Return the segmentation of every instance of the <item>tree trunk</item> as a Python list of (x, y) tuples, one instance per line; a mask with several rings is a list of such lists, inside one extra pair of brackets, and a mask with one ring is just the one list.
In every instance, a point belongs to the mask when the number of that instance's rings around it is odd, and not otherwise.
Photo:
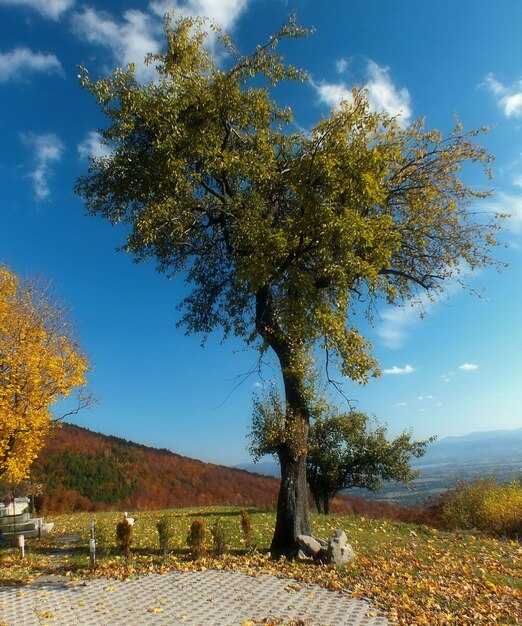
[(325, 515), (329, 515), (330, 513), (330, 499), (329, 495), (325, 495), (323, 498), (323, 514)]
[(322, 510), (321, 500), (320, 496), (312, 491), (312, 493), (317, 511), (317, 513), (321, 514)]
[(304, 353), (299, 341), (292, 341), (281, 328), (274, 310), (272, 294), (269, 287), (265, 286), (256, 293), (256, 329), (277, 355), (280, 364), (284, 385), (286, 405), (285, 426), (285, 441), (278, 447), (278, 454), (281, 467), (281, 482), (278, 499), (275, 531), (271, 546), (271, 553), (275, 558), (284, 555), (291, 558), (296, 557), (298, 549), (296, 538), (299, 534), (311, 534), (306, 473), (306, 454), (309, 424), (309, 409), (305, 391), (305, 370)]
[(306, 453), (294, 460), (286, 451), (280, 450), (279, 457), (281, 468), (281, 483), (278, 498), (276, 524), (274, 534), (270, 548), (272, 556), (277, 557), (284, 555), (293, 559), (297, 554), (298, 547), (296, 541), (298, 535), (311, 533), (309, 514), (308, 491), (306, 479)]

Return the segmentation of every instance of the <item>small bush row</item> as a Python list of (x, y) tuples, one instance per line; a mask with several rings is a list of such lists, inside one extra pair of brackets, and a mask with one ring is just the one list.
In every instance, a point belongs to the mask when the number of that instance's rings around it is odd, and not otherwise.
[[(210, 550), (207, 545), (207, 531), (204, 519), (200, 518), (191, 523), (186, 540), (192, 558), (197, 560)], [(216, 556), (222, 556), (228, 549), (229, 542), (225, 526), (221, 518), (217, 518), (210, 528), (210, 532), (212, 543), (211, 551)], [(133, 535), (133, 526), (124, 519), (116, 524), (116, 548), (126, 559), (130, 558)], [(165, 558), (170, 551), (173, 534), (173, 526), (168, 515), (163, 515), (156, 524), (160, 552)], [(244, 539), (245, 549), (248, 553), (254, 550), (254, 529), (247, 509), (242, 509), (240, 513), (240, 523)], [(96, 544), (98, 556), (103, 556), (109, 552), (110, 540), (101, 529), (96, 532)]]

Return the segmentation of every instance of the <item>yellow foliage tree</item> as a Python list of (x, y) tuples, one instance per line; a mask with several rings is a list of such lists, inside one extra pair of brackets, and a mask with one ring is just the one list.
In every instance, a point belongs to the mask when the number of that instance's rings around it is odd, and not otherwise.
[(0, 476), (15, 484), (27, 477), (32, 463), (40, 450), (52, 424), (53, 418), (50, 407), (59, 400), (69, 395), (73, 388), (85, 386), (85, 374), (89, 366), (88, 361), (75, 339), (63, 307), (51, 299), (46, 288), (35, 282), (23, 281), (6, 267), (0, 265)]

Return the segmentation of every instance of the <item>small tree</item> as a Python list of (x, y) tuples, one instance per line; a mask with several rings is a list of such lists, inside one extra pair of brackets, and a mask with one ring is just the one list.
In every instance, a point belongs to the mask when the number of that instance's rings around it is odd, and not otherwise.
[(212, 542), (214, 554), (219, 557), (223, 555), (227, 549), (227, 545), (228, 545), (226, 529), (222, 519), (218, 517), (211, 528)]
[(412, 441), (410, 433), (403, 433), (394, 439), (388, 440), (386, 425), (373, 428), (369, 416), (362, 412), (350, 411), (350, 412), (318, 417), (313, 423), (310, 429), (307, 462), (307, 480), (319, 513), (328, 514), (331, 499), (340, 491), (357, 487), (377, 491), (381, 489), (383, 481), (393, 481), (408, 484), (420, 473), (411, 468), (411, 459), (424, 455), (426, 447), (434, 438), (421, 441)]
[[(384, 481), (392, 480), (407, 484), (419, 474), (411, 468), (411, 459), (424, 455), (426, 447), (434, 438), (421, 441), (411, 441), (411, 433), (403, 433), (391, 441), (387, 438), (387, 426), (374, 425), (366, 413), (355, 411), (341, 413), (320, 394), (314, 398), (314, 385), (309, 383), (310, 412), (312, 419), (309, 432), (307, 456), (307, 482), (315, 501), (318, 512), (328, 514), (331, 499), (341, 490), (357, 487), (378, 491)], [(274, 454), (287, 432), (284, 425), (284, 414), (281, 401), (275, 385), (271, 385), (267, 393), (261, 398), (255, 398), (252, 425), (250, 433), (251, 444), (250, 451), (256, 460), (266, 454)]]
[(194, 520), (189, 529), (187, 537), (187, 542), (189, 546), (192, 557), (196, 560), (203, 556), (206, 550), (205, 545), (206, 529), (204, 520), (200, 518), (195, 520)]
[(125, 558), (129, 560), (131, 552), (131, 547), (133, 535), (133, 526), (124, 519), (117, 523), (116, 528), (116, 543), (118, 548)]
[(245, 543), (245, 550), (250, 553), (253, 549), (253, 527), (251, 519), (247, 509), (243, 508), (240, 514), (241, 527)]
[(156, 524), (156, 528), (158, 533), (158, 537), (159, 541), (160, 551), (163, 557), (166, 557), (169, 551), (172, 534), (172, 529), (171, 520), (169, 516), (165, 515), (160, 518)]
[(50, 296), (49, 288), (34, 281), (22, 281), (6, 267), (0, 265), (0, 475), (13, 484), (27, 478), (32, 463), (43, 445), (53, 419), (50, 407), (59, 400), (68, 396), (73, 388), (84, 386), (88, 363), (75, 338), (64, 307)]

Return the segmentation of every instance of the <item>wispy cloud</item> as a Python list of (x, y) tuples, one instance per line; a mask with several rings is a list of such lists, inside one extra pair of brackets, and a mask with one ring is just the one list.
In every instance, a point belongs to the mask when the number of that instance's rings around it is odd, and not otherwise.
[(411, 99), (407, 88), (398, 89), (393, 83), (389, 75), (389, 68), (383, 67), (372, 61), (368, 62), (368, 81), (366, 85), (369, 96), (370, 106), (375, 110), (382, 110), (393, 116), (400, 116), (400, 120), (405, 124), (409, 123), (412, 114), (411, 107)]
[(406, 340), (409, 332), (421, 322), (421, 315), (426, 316), (430, 311), (433, 305), (426, 295), (422, 294), (417, 302), (413, 302), (407, 303), (403, 306), (397, 306), (386, 309), (380, 316), (380, 320), (376, 325), (376, 331), (385, 346), (389, 348), (396, 349), (402, 346)]
[(507, 86), (498, 80), (493, 73), (489, 73), (482, 84), (495, 96), (497, 104), (501, 109), (506, 117), (518, 117), (522, 115), (522, 79), (511, 85)]
[(395, 404), (396, 407), (403, 407), (407, 406), (407, 403), (405, 402), (400, 402)]
[(54, 20), (58, 20), (63, 14), (75, 4), (75, 0), (0, 0), (0, 5), (26, 7), (33, 9), (40, 13), (43, 17)]
[(83, 12), (75, 14), (73, 18), (73, 28), (78, 35), (91, 43), (96, 43), (110, 49), (117, 64), (124, 66), (130, 63), (136, 63), (136, 74), (139, 80), (151, 80), (154, 75), (154, 68), (144, 65), (145, 56), (149, 53), (158, 53), (160, 49), (159, 39), (161, 31), (161, 25), (158, 20), (150, 15), (139, 10), (128, 10), (124, 12), (122, 21), (118, 23), (111, 18), (107, 13), (91, 8), (85, 8)]
[(445, 290), (436, 299), (431, 299), (426, 292), (422, 292), (417, 297), (405, 302), (402, 306), (398, 305), (390, 307), (380, 314), (380, 320), (376, 325), (376, 332), (386, 347), (394, 349), (401, 347), (407, 339), (409, 333), (427, 316), (442, 302), (446, 302), (453, 296), (462, 290), (464, 280), (479, 274), (480, 270), (472, 271), (466, 264), (462, 263), (449, 271), (445, 283)]
[(20, 47), (5, 53), (0, 53), (0, 83), (12, 80), (18, 80), (22, 79), (30, 72), (38, 72), (63, 74), (61, 63), (54, 54), (46, 54), (39, 52), (34, 52), (24, 47)]
[[(484, 209), (497, 213), (509, 214), (509, 216), (506, 221), (505, 227), (511, 232), (517, 235), (522, 234), (522, 193), (517, 192), (513, 193), (503, 192), (497, 192), (491, 199), (486, 201), (483, 205)], [(518, 187), (522, 187), (522, 175), (518, 176), (516, 174), (513, 180), (513, 184)]]
[(395, 365), (391, 368), (384, 369), (382, 374), (389, 375), (404, 375), (413, 373), (416, 370), (410, 365), (408, 364), (401, 368)]
[(51, 165), (61, 160), (64, 149), (64, 145), (56, 134), (52, 133), (46, 134), (39, 134), (26, 133), (21, 137), (24, 144), (32, 150), (32, 157), (33, 167), (28, 177), (32, 179), (35, 198), (40, 201), (46, 200), (50, 194), (50, 190), (48, 181), (52, 173)]
[[(73, 28), (78, 36), (92, 43), (98, 44), (111, 50), (115, 62), (122, 67), (134, 62), (136, 69), (136, 76), (141, 82), (155, 79), (155, 67), (144, 65), (144, 59), (149, 53), (156, 54), (161, 50), (163, 39), (163, 17), (167, 12), (182, 13), (188, 16), (201, 16), (215, 22), (226, 31), (231, 31), (250, 0), (222, 0), (218, 3), (214, 0), (189, 0), (183, 3), (170, 0), (158, 0), (149, 4), (149, 11), (131, 9), (124, 12), (120, 20), (115, 19), (108, 13), (87, 7), (73, 16)], [(208, 43), (211, 48), (215, 43), (215, 34), (209, 29)]]
[(336, 69), (339, 74), (341, 74), (345, 73), (349, 65), (349, 64), (348, 60), (344, 58), (341, 58), (336, 61)]
[[(372, 60), (367, 63), (365, 79), (365, 88), (367, 92), (369, 105), (372, 111), (384, 112), (392, 116), (398, 116), (399, 122), (406, 127), (410, 121), (412, 114), (410, 94), (406, 88), (399, 88), (394, 85), (389, 73), (389, 68), (380, 66)], [(333, 108), (338, 107), (341, 101), (351, 102), (352, 98), (351, 88), (345, 82), (333, 83), (323, 82), (317, 83), (311, 82), (318, 94), (320, 102), (328, 105)]]
[(463, 364), (459, 366), (459, 369), (463, 371), (473, 371), (478, 369), (478, 365), (477, 364), (469, 363), (463, 363)]
[(173, 10), (189, 16), (196, 16), (205, 17), (215, 22), (222, 28), (227, 31), (232, 29), (235, 25), (239, 17), (247, 7), (249, 0), (215, 0), (188, 0), (182, 3), (174, 0), (157, 0), (150, 3), (150, 7), (155, 14), (162, 17), (168, 12)]
[(78, 152), (81, 159), (87, 159), (90, 157), (105, 157), (110, 155), (111, 151), (107, 145), (103, 144), (99, 133), (95, 131), (91, 131), (83, 141), (78, 146)]

